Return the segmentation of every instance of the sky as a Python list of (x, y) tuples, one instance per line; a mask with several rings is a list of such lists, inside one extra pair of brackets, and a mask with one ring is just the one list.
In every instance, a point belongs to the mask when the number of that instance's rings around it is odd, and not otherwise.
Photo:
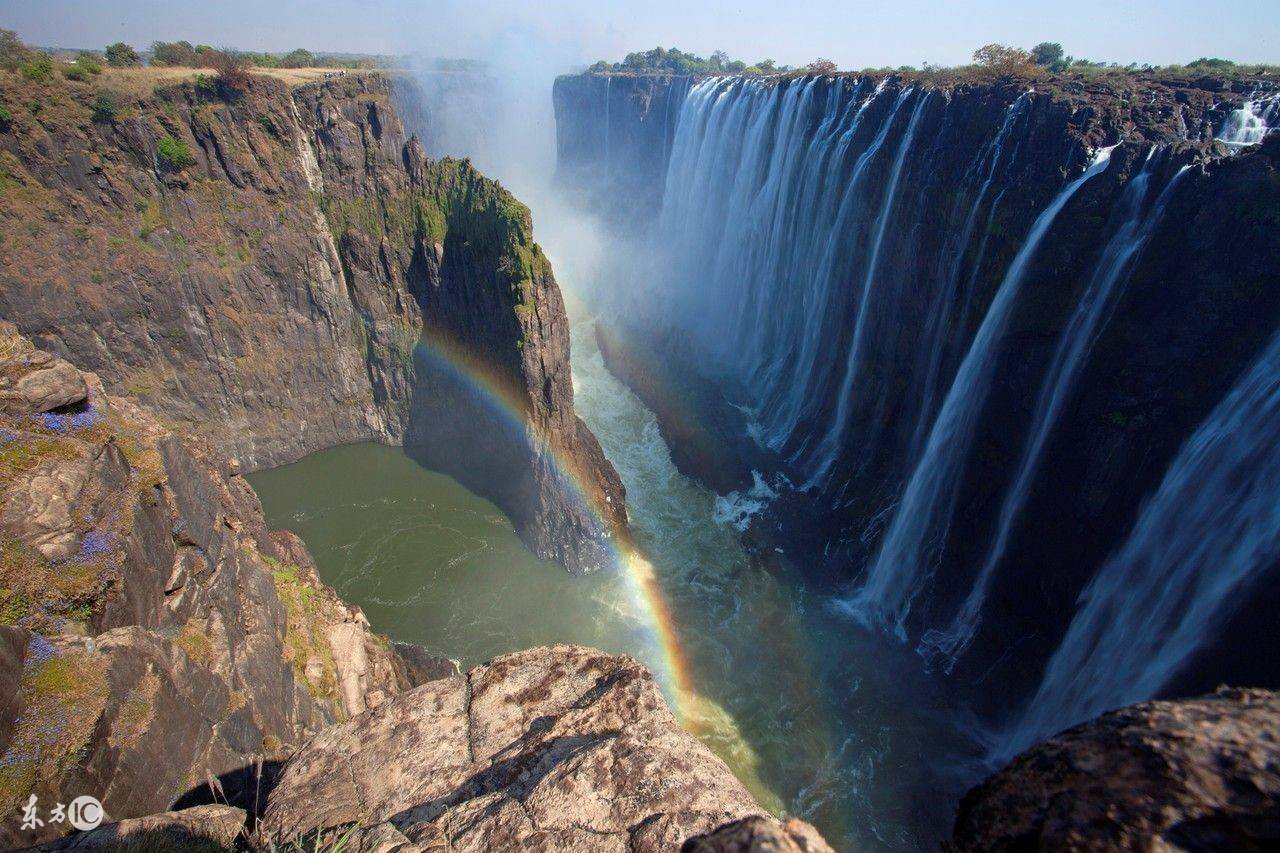
[(98, 47), (119, 39), (143, 47), (155, 40), (186, 40), (223, 47), (283, 52), (301, 45), (311, 50), (485, 58), (530, 41), (567, 64), (585, 64), (600, 58), (619, 60), (628, 51), (675, 46), (704, 55), (718, 49), (750, 62), (765, 57), (796, 66), (824, 56), (847, 68), (964, 63), (981, 44), (996, 42), (1028, 47), (1042, 41), (1058, 41), (1074, 56), (1106, 61), (1170, 64), (1209, 55), (1249, 62), (1280, 62), (1280, 0), (1233, 0), (1228, 4), (1191, 0), (761, 0), (534, 0), (523, 2), (488, 0), (217, 0), (194, 4), (161, 0), (0, 0), (0, 27), (16, 29), (27, 42), (46, 46)]

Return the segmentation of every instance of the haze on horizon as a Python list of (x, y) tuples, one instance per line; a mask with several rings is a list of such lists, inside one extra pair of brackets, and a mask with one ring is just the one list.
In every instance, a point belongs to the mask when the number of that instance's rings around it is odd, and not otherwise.
[(1214, 5), (1209, 16), (1203, 0), (1078, 0), (1072, 4), (1043, 0), (971, 0), (961, 3), (926, 0), (796, 0), (787, 4), (762, 0), (718, 0), (696, 3), (678, 0), (549, 0), (536, 4), (479, 0), (366, 0), (283, 0), (268, 3), (233, 0), (212, 4), (176, 4), (145, 0), (0, 0), (0, 26), (17, 30), (30, 44), (88, 49), (121, 39), (142, 48), (157, 40), (187, 40), (248, 50), (283, 52), (299, 46), (316, 51), (488, 58), (510, 51), (549, 50), (565, 67), (604, 59), (619, 61), (626, 53), (662, 45), (706, 55), (717, 49), (749, 62), (768, 57), (780, 63), (802, 65), (820, 56), (832, 58), (844, 69), (922, 64), (955, 65), (967, 63), (974, 48), (992, 41), (1026, 47), (1042, 41), (1059, 41), (1071, 55), (1105, 62), (1167, 64), (1186, 62), (1201, 56), (1218, 56), (1246, 63), (1279, 62), (1280, 20), (1274, 0), (1246, 0)]

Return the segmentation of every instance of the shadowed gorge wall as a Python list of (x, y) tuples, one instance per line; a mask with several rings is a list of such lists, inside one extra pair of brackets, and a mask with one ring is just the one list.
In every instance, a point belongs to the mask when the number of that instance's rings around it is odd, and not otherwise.
[[(594, 439), (573, 413), (566, 320), (550, 267), (534, 242), (528, 209), (464, 162), (426, 159), (389, 104), (391, 81), (377, 74), (349, 76), (290, 89), (276, 80), (255, 77), (247, 91), (232, 95), (201, 79), (128, 95), (106, 114), (82, 91), (62, 82), (28, 83), (33, 92), (5, 91), (16, 119), (0, 137), (4, 174), (5, 257), (0, 311), (40, 344), (100, 373), (109, 388), (137, 395), (254, 469), (279, 464), (334, 444), (368, 439), (409, 444), (426, 463), (457, 474), (508, 511), (531, 548), (580, 572), (602, 565), (608, 528), (625, 522), (621, 486)], [(488, 382), (449, 390), (450, 373), (488, 375)], [(422, 335), (448, 356), (441, 363), (422, 358)], [(52, 106), (34, 115), (22, 105), (27, 95)]]

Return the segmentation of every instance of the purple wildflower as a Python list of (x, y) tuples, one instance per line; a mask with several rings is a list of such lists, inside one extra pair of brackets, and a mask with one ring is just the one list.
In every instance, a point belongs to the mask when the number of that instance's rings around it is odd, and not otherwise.
[(17, 432), (11, 429), (5, 428), (0, 428), (0, 441), (8, 442), (17, 440), (19, 436)]
[(57, 653), (55, 647), (39, 634), (33, 634), (30, 640), (26, 662), (27, 666), (37, 666), (44, 663)]
[(67, 428), (67, 420), (64, 416), (51, 412), (45, 412), (38, 417), (46, 429), (57, 432), (61, 432)]
[(70, 425), (72, 429), (77, 430), (87, 429), (97, 424), (101, 419), (101, 414), (91, 406), (76, 414), (70, 418)]
[(82, 539), (80, 550), (75, 559), (78, 563), (89, 563), (96, 558), (110, 552), (112, 548), (112, 540), (109, 534), (96, 531), (89, 531)]

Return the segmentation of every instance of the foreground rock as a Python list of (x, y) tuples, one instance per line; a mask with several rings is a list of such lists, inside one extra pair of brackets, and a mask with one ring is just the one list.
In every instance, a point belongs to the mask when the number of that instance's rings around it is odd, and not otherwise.
[(267, 530), (257, 497), (232, 465), (201, 443), (170, 432), (128, 400), (105, 395), (97, 377), (37, 349), (0, 321), (0, 375), (8, 389), (40, 389), (6, 395), (0, 421), (0, 781), (0, 845), (24, 846), (57, 836), (69, 827), (48, 821), (37, 830), (20, 831), (19, 810), (35, 795), (46, 820), (55, 804), (84, 794), (100, 798), (109, 821), (163, 812), (180, 802), (216, 799), (256, 807), (258, 787), (270, 783), (270, 767), (325, 726), (358, 714), (449, 666), (416, 650), (410, 664), (370, 630), (362, 612), (344, 603), (320, 581), (307, 550), (294, 535)]
[(237, 841), (243, 837), (246, 814), (242, 809), (218, 805), (203, 805), (179, 811), (168, 812), (113, 823), (42, 846), (40, 851), (93, 850), (185, 850), (210, 851), (235, 849)]
[(1028, 750), (992, 778), (970, 791), (961, 803), (950, 848), (957, 851), (1002, 850), (1262, 850), (1280, 846), (1280, 694), (1271, 691), (1222, 689), (1216, 694), (1188, 700), (1151, 702), (1119, 710), (1067, 731)]
[[(399, 839), (422, 849), (499, 850), (520, 849), (650, 851), (678, 849), (684, 841), (733, 820), (760, 814), (759, 806), (726, 766), (676, 723), (650, 673), (631, 659), (574, 646), (553, 646), (506, 655), (453, 679), (436, 681), (397, 696), (372, 711), (321, 733), (287, 763), (269, 801), (264, 828), (278, 842), (331, 829), (336, 836), (356, 824), (367, 850), (375, 839)], [(777, 828), (774, 819), (759, 817), (756, 822)]]
[(757, 816), (744, 819), (727, 824), (710, 833), (686, 840), (681, 853), (763, 853), (831, 853), (831, 848), (812, 826), (796, 819), (791, 819), (783, 823)]

